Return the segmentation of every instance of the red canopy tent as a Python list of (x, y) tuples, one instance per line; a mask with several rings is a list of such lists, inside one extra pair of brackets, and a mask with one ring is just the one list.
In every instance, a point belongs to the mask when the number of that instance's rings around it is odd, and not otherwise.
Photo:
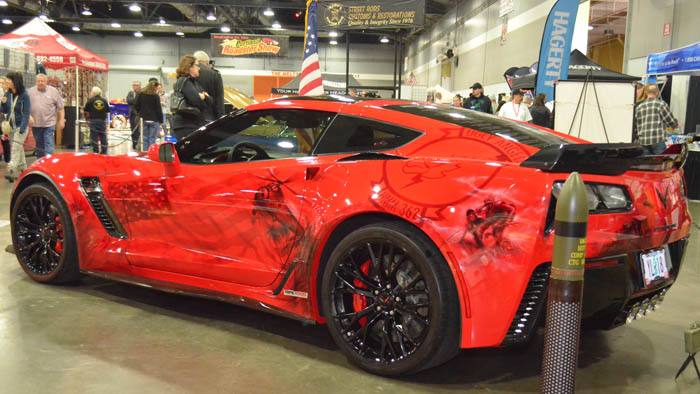
[(37, 63), (42, 62), (45, 68), (54, 69), (64, 69), (67, 84), (65, 94), (67, 103), (75, 105), (76, 111), (75, 143), (77, 152), (79, 147), (78, 136), (78, 118), (79, 108), (87, 99), (92, 86), (101, 85), (104, 90), (104, 80), (101, 84), (97, 81), (99, 72), (108, 72), (108, 60), (80, 47), (64, 37), (39, 18), (35, 18), (25, 24), (0, 38), (0, 46), (19, 49), (35, 53)]
[(25, 24), (0, 38), (0, 45), (13, 48), (25, 50), (35, 53), (37, 62), (42, 62), (45, 67), (56, 69), (74, 66), (99, 71), (108, 71), (108, 60), (78, 46), (55, 31), (47, 24), (38, 18), (35, 18)]

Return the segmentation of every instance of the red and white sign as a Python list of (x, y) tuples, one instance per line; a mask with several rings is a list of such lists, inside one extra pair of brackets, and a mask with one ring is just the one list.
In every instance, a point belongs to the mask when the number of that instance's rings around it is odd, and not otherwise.
[(54, 69), (77, 66), (100, 71), (108, 71), (108, 60), (78, 46), (58, 33), (37, 17), (22, 26), (7, 34), (0, 37), (0, 45), (31, 52), (35, 54), (38, 61), (43, 62), (45, 67)]
[(664, 24), (663, 36), (670, 36), (671, 34), (671, 23), (668, 23)]

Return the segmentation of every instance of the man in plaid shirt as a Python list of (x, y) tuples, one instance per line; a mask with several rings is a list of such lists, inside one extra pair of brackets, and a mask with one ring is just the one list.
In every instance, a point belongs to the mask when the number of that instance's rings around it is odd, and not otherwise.
[(678, 126), (678, 122), (672, 114), (667, 104), (662, 100), (658, 98), (659, 92), (657, 85), (648, 85), (648, 97), (645, 101), (638, 105), (635, 111), (635, 122), (639, 141), (644, 147), (646, 153), (654, 155), (660, 154), (665, 151), (666, 147), (665, 143), (666, 127), (674, 129)]

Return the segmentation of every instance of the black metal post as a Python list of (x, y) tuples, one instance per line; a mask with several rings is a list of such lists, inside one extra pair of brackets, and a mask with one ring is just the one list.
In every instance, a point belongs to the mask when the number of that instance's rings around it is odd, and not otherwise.
[[(398, 69), (399, 67), (398, 76), (398, 85), (396, 98), (399, 99), (401, 98), (401, 87), (403, 63), (404, 53), (403, 55), (404, 49), (403, 42), (399, 42), (399, 50)], [(400, 40), (400, 35), (398, 32), (396, 36), (398, 41), (399, 38)]]
[(394, 38), (394, 62), (393, 67), (394, 71), (393, 76), (393, 98), (398, 98), (396, 89), (397, 83), (397, 72), (398, 50), (398, 43), (397, 36), (395, 33)]
[(346, 79), (345, 77), (346, 85), (346, 90), (345, 94), (349, 96), (349, 68), (350, 40), (350, 35), (349, 31), (345, 31), (346, 39)]

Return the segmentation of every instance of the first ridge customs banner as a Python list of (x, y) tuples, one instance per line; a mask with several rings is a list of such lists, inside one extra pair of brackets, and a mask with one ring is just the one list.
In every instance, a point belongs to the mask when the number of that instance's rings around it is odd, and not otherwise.
[(317, 22), (319, 30), (330, 30), (386, 28), (394, 28), (424, 26), (425, 16), (425, 0), (406, 0), (396, 1), (382, 0), (380, 1), (345, 1), (341, 2), (331, 1), (321, 1), (317, 2), (318, 7)]
[(259, 57), (263, 56), (282, 57), (286, 57), (289, 46), (289, 36), (237, 34), (219, 34), (215, 33), (211, 35), (211, 52), (213, 57)]

